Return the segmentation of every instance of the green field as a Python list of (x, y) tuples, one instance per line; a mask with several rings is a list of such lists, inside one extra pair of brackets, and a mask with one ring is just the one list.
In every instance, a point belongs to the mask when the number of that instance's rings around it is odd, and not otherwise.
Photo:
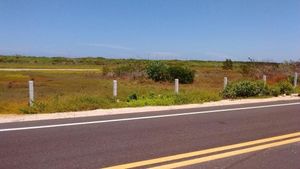
[[(88, 71), (84, 72), (68, 71), (20, 71), (16, 72), (12, 71), (0, 71), (0, 114), (5, 114), (12, 113), (16, 114), (25, 113), (44, 113), (88, 110), (100, 108), (131, 107), (153, 105), (168, 105), (194, 103), (200, 103), (210, 101), (215, 101), (221, 99), (220, 93), (223, 88), (223, 77), (227, 76), (230, 81), (234, 81), (242, 79), (253, 79), (253, 76), (247, 76), (241, 70), (241, 65), (248, 63), (234, 62), (233, 70), (225, 70), (222, 68), (223, 62), (199, 61), (162, 61), (170, 65), (175, 65), (186, 66), (195, 70), (196, 74), (194, 83), (190, 84), (180, 84), (180, 94), (174, 95), (174, 84), (169, 82), (154, 82), (142, 74), (142, 70), (150, 61), (145, 60), (121, 59), (87, 58), (74, 59), (58, 58), (29, 57), (13, 56), (0, 56), (0, 68), (79, 68), (98, 69), (98, 71)], [(34, 79), (35, 83), (35, 105), (32, 109), (28, 107), (28, 80)], [(118, 98), (112, 98), (112, 80), (118, 79)], [(285, 74), (276, 74), (270, 81), (275, 81), (281, 78), (285, 78)], [(138, 100), (130, 99), (131, 95), (136, 95)], [(271, 63), (266, 65), (272, 65), (278, 68), (278, 64)]]

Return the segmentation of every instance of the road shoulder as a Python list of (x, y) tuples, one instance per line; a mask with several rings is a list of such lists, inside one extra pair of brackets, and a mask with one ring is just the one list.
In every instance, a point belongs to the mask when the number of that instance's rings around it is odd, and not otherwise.
[(83, 117), (101, 116), (110, 115), (128, 114), (135, 113), (141, 113), (157, 111), (179, 110), (184, 109), (202, 108), (206, 108), (218, 106), (225, 106), (236, 105), (256, 103), (264, 103), (280, 101), (300, 101), (300, 97), (294, 96), (282, 96), (280, 97), (267, 98), (259, 99), (244, 99), (228, 100), (224, 100), (213, 102), (209, 102), (201, 104), (174, 105), (172, 106), (149, 106), (143, 107), (125, 108), (103, 109), (91, 110), (87, 111), (69, 112), (58, 113), (44, 114), (31, 114), (19, 115), (15, 114), (11, 115), (0, 115), (0, 123), (20, 122), (25, 121), (49, 120), (54, 119), (76, 118)]

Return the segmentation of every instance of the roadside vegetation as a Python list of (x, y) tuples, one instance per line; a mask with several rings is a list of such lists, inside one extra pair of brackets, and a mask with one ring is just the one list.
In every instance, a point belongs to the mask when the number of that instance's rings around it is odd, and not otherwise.
[(232, 98), (230, 99), (239, 98), (251, 97), (262, 96), (274, 96), (276, 97), (280, 95), (289, 95), (296, 91), (291, 83), (287, 81), (281, 81), (275, 84), (271, 85), (264, 84), (264, 82), (262, 81), (255, 81), (243, 80), (245, 81), (240, 81), (234, 82), (228, 85), (222, 92), (222, 96), (225, 98)]
[[(96, 71), (79, 72), (69, 71), (22, 71), (18, 72), (8, 71), (0, 71), (0, 114), (15, 113), (46, 113), (72, 111), (89, 110), (100, 108), (131, 107), (155, 105), (168, 105), (194, 103), (199, 103), (219, 100), (223, 98), (262, 97), (277, 96), (283, 94), (290, 94), (294, 92), (299, 92), (299, 88), (294, 89), (292, 85), (293, 79), (293, 73), (296, 71), (300, 72), (300, 66), (298, 62), (275, 63), (265, 62), (256, 62), (250, 58), (248, 62), (235, 62), (229, 59), (223, 62), (205, 61), (179, 61), (175, 60), (161, 61), (157, 61), (126, 59), (84, 58), (67, 58), (57, 57), (53, 58), (41, 57), (7, 56), (0, 56), (0, 68), (74, 68), (99, 69)], [(28, 107), (28, 80), (34, 79), (35, 83), (35, 103), (33, 107)], [(112, 97), (112, 80), (118, 80), (118, 94), (117, 98)], [(180, 86), (179, 94), (174, 94), (174, 79), (179, 78)], [(223, 91), (223, 79), (225, 76), (229, 78), (229, 84)], [(265, 85), (261, 80), (263, 74), (267, 75), (267, 84)]]

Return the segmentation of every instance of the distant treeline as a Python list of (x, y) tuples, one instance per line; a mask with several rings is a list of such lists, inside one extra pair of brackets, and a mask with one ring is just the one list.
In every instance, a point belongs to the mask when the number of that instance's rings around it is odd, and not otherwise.
[[(20, 64), (43, 65), (96, 65), (114, 67), (122, 65), (146, 65), (153, 60), (139, 59), (115, 59), (100, 57), (84, 57), (78, 58), (56, 57), (40, 57), (34, 56), (12, 55), (10, 56), (0, 55), (0, 64)], [(221, 67), (222, 65), (222, 61), (210, 61), (190, 60), (162, 60), (160, 61), (169, 65), (181, 66), (198, 67)]]
[[(149, 60), (143, 59), (115, 59), (100, 57), (82, 57), (78, 58), (60, 57), (53, 57), (35, 56), (13, 55), (0, 55), (0, 63), (4, 63), (35, 64), (57, 64), (74, 65), (78, 64), (99, 65), (106, 65), (107, 63), (114, 64), (120, 64), (126, 62), (149, 62)], [(222, 66), (223, 61), (213, 61), (193, 60), (163, 60), (161, 61), (170, 64), (188, 64), (192, 66), (208, 66), (208, 67), (212, 66), (216, 67), (218, 66)], [(250, 61), (233, 61), (236, 65), (251, 63), (254, 61), (252, 60), (248, 60)], [(258, 64), (279, 65), (279, 63), (273, 62), (259, 62), (255, 61), (256, 64)]]
[(0, 63), (11, 63), (30, 64), (67, 64), (71, 65), (80, 64), (90, 64), (101, 65), (109, 60), (102, 57), (91, 57), (77, 58), (57, 57), (44, 57), (28, 56), (16, 55), (12, 56), (8, 56), (0, 55)]

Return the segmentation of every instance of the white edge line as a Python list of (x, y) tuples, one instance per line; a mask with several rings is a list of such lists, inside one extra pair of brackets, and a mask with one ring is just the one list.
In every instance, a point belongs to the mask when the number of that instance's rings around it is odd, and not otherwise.
[(184, 116), (200, 114), (212, 113), (219, 112), (223, 112), (234, 111), (243, 110), (258, 109), (263, 108), (278, 107), (295, 105), (299, 105), (300, 103), (300, 102), (296, 102), (298, 103), (293, 103), (279, 104), (271, 105), (255, 106), (239, 108), (222, 109), (218, 110), (212, 110), (196, 112), (183, 113), (169, 114), (165, 115), (145, 116), (141, 117), (123, 118), (119, 119), (103, 120), (95, 121), (83, 122), (71, 123), (67, 123), (51, 125), (44, 125), (38, 126), (24, 127), (14, 128), (0, 129), (0, 132), (11, 131), (30, 130), (34, 129), (53, 128), (57, 127), (74, 126), (78, 125), (95, 124), (105, 123), (118, 122), (126, 121), (141, 120), (149, 119), (164, 118), (169, 117)]

